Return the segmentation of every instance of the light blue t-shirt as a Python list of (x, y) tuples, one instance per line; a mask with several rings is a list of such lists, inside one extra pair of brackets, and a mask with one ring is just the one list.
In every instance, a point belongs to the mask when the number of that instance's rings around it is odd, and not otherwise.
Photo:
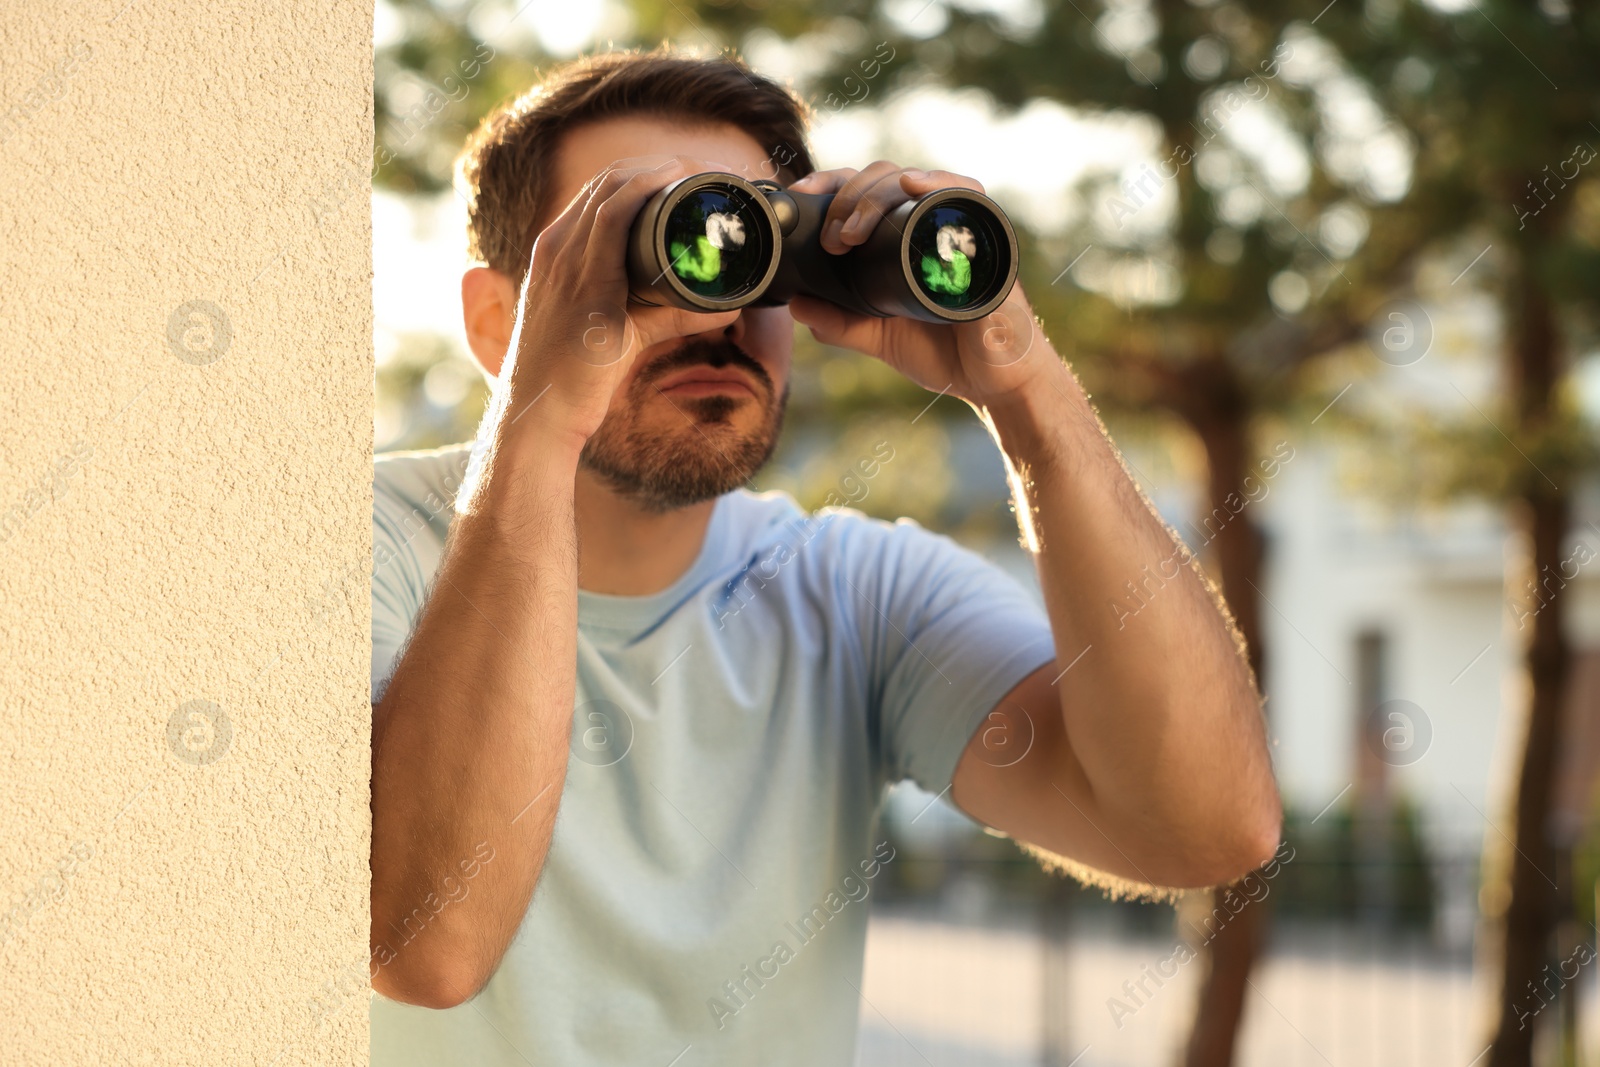
[[(907, 520), (891, 524), (842, 508), (807, 515), (788, 495), (737, 490), (718, 498), (699, 557), (667, 590), (638, 598), (579, 592), (577, 687), (569, 762), (553, 842), (524, 922), (495, 975), (476, 999), (442, 1012), (373, 997), (370, 1019), (373, 1067), (625, 1065), (629, 1067), (839, 1067), (853, 1062), (869, 896), (896, 857), (877, 827), (885, 786), (908, 776), (933, 794), (945, 791), (969, 737), (1008, 690), (1055, 655), (1044, 610), (1019, 583), (979, 556)], [(380, 695), (429, 590), (471, 450), (468, 445), (380, 457), (375, 476), (372, 682)]]

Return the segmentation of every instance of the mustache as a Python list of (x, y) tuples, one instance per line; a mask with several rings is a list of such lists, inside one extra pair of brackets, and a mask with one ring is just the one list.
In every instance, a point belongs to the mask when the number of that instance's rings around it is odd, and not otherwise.
[(732, 342), (721, 341), (694, 340), (658, 359), (642, 370), (637, 380), (637, 387), (649, 387), (663, 377), (686, 367), (703, 364), (719, 369), (731, 365), (745, 370), (763, 386), (770, 397), (774, 388), (770, 376), (763, 366)]

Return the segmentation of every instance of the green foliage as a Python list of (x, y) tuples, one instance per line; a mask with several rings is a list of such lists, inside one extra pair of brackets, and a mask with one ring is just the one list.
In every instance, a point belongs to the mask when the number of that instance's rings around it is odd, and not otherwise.
[(375, 134), (373, 186), (399, 193), (433, 193), (450, 187), (454, 160), (466, 137), (495, 105), (529, 87), (548, 57), (520, 49), (513, 51), (502, 44), (510, 18), (500, 20), (482, 41), (467, 28), (465, 10), (448, 8), (425, 0), (388, 0), (405, 25), (399, 42), (374, 50)]
[(1275, 914), (1285, 919), (1328, 920), (1386, 919), (1393, 926), (1427, 931), (1432, 926), (1436, 904), (1434, 875), (1415, 806), (1402, 797), (1384, 810), (1375, 819), (1363, 821), (1350, 803), (1318, 816), (1291, 808), (1285, 811), (1284, 839), (1294, 850), (1293, 858), (1282, 864), (1272, 890)]

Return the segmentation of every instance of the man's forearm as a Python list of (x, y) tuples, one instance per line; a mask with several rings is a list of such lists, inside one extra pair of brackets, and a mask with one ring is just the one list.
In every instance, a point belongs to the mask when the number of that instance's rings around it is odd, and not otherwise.
[[(1131, 847), (1162, 856), (1190, 855), (1201, 865), (1243, 855), (1265, 861), (1277, 844), (1279, 809), (1257, 692), (1224, 617), (1188, 557), (1127, 475), (1089, 402), (1066, 365), (1052, 365), (1042, 377), (1002, 404), (987, 406), (984, 415), (1007, 457), (1025, 535), (1036, 548), (1039, 571), (1063, 675), (1056, 685), (1075, 766), (1062, 772), (1082, 775), (1100, 828)], [(1115, 608), (1127, 598), (1127, 586), (1155, 573), (1162, 579), (1135, 617)]]
[(374, 717), (373, 763), (372, 938), (377, 991), (395, 999), (436, 1007), (450, 1006), (475, 993), (493, 972), (523, 917), (547, 852), (566, 767), (575, 680), (577, 568), (573, 494), (576, 459), (554, 450), (527, 465), (502, 456), (480, 485), (467, 512), (456, 517), (427, 602)]

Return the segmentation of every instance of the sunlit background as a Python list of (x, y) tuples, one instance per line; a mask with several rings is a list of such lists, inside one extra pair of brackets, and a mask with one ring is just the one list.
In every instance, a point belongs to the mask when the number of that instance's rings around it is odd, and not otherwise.
[[(1176, 1063), (1290, 1065), (1600, 1064), (1596, 965), (1562, 965), (1595, 939), (1595, 780), (1600, 758), (1600, 504), (1595, 439), (1600, 420), (1600, 73), (1600, 15), (1574, 0), (1518, 7), (1377, 0), (1282, 4), (897, 0), (875, 3), (419, 2), (376, 7), (378, 165), (373, 196), (378, 450), (423, 448), (470, 439), (489, 393), (461, 332), (466, 205), (449, 184), (455, 149), (486, 109), (530, 84), (548, 63), (588, 50), (669, 42), (695, 52), (734, 47), (758, 70), (791, 83), (816, 108), (812, 144), (820, 167), (862, 166), (878, 157), (973, 175), (1004, 205), (1023, 234), (1023, 280), (1053, 340), (1091, 389), (1135, 477), (1220, 583), (1263, 665), (1261, 677), (1294, 856), (1263, 882), (1270, 890), (1207, 946), (1199, 932), (1218, 901), (1199, 893), (1173, 905), (1115, 900), (1042, 872), (1007, 840), (983, 833), (943, 801), (902, 785), (890, 798), (886, 827), (901, 851), (875, 888), (862, 1011), (861, 1064), (1114, 1066)], [(870, 359), (817, 345), (799, 330), (792, 406), (778, 457), (755, 481), (815, 507), (846, 481), (861, 510), (947, 532), (1031, 583), (995, 450), (966, 406), (925, 393)], [(1534, 632), (1562, 647), (1564, 670), (1528, 673), (1523, 642)], [(1504, 962), (1508, 909), (1535, 949), (1521, 971)], [(1531, 1046), (1495, 1030), (1508, 999), (1525, 1012)], [(895, 455), (864, 483), (851, 474), (881, 440)]]

